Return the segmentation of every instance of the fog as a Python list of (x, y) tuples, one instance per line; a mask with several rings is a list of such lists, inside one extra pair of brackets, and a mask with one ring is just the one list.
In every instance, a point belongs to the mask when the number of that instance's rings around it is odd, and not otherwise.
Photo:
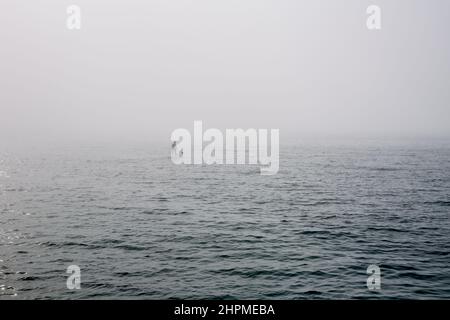
[[(447, 38), (450, 27), (450, 2), (445, 0), (363, 1), (359, 0), (327, 1), (267, 0), (188, 0), (108, 1), (104, 0), (42, 1), (3, 0), (0, 12), (0, 141), (33, 141), (86, 139), (168, 139), (175, 128), (192, 128), (193, 120), (202, 120), (206, 127), (229, 128), (279, 128), (281, 137), (311, 135), (450, 137), (450, 43)], [(66, 7), (72, 3), (81, 7), (81, 30), (69, 30), (66, 26)], [(381, 7), (381, 30), (368, 30), (366, 26), (366, 9), (371, 3)]]

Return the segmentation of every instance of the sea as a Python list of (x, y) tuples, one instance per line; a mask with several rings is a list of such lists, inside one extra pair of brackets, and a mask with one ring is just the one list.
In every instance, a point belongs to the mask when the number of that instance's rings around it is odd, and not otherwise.
[[(170, 143), (108, 144), (72, 145), (18, 148), (4, 146), (0, 150), (0, 299), (450, 299), (450, 144), (449, 140), (429, 141), (304, 141), (298, 140), (280, 144), (280, 168), (276, 175), (260, 175), (259, 167), (250, 165), (174, 165), (170, 158)], [(367, 270), (372, 264), (379, 268), (380, 287), (369, 289), (368, 280), (372, 274)], [(70, 288), (70, 266), (79, 267), (80, 289)]]

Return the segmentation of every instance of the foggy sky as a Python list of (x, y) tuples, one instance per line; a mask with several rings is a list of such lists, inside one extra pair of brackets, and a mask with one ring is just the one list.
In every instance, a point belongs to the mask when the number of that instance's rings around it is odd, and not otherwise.
[[(51, 0), (35, 1), (3, 0), (0, 9), (0, 140), (95, 138), (115, 139), (121, 137), (132, 139), (154, 136), (168, 139), (175, 128), (192, 128), (193, 120), (202, 120), (205, 127), (230, 128), (279, 128), (281, 136), (311, 134), (332, 135), (437, 136), (450, 137), (450, 40), (450, 2), (446, 0), (399, 0), (395, 1), (333, 0), (159, 0), (137, 1), (75, 0), (71, 1)], [(382, 30), (372, 32), (366, 28), (366, 8), (371, 4), (380, 5), (382, 12)], [(82, 12), (82, 29), (70, 31), (66, 27), (66, 7), (71, 4), (80, 5)]]

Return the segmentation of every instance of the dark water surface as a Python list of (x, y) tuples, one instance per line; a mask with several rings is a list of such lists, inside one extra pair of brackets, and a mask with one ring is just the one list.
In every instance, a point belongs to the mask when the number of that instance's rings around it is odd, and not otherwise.
[[(170, 162), (168, 149), (148, 146), (130, 147), (92, 147), (43, 150), (35, 148), (26, 151), (0, 150), (0, 298), (239, 298), (243, 299), (352, 298), (450, 298), (450, 144), (299, 144), (281, 145), (280, 170), (276, 176), (260, 176), (258, 168), (250, 166), (177, 166)], [(382, 275), (381, 291), (368, 291), (366, 269), (371, 264), (380, 265)], [(77, 264), (81, 269), (81, 289), (73, 292), (66, 288), (66, 267)]]

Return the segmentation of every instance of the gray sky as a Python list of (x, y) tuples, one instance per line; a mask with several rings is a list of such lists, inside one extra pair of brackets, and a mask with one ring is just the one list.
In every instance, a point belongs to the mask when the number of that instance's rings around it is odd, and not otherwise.
[[(51, 0), (2, 0), (0, 9), (0, 140), (95, 138), (115, 139), (122, 137), (141, 139), (152, 136), (169, 139), (171, 131), (180, 127), (192, 128), (193, 120), (203, 120), (204, 127), (233, 128), (279, 128), (282, 136), (300, 136), (304, 134), (335, 135), (431, 136), (450, 137), (450, 44), (448, 40), (450, 27), (450, 0), (398, 0), (394, 1), (334, 0), (157, 0), (137, 1), (75, 0), (71, 1)], [(366, 7), (371, 4), (380, 5), (382, 12), (382, 30), (370, 32), (366, 27)], [(66, 28), (66, 6), (77, 3), (82, 9), (82, 30), (71, 31)]]

